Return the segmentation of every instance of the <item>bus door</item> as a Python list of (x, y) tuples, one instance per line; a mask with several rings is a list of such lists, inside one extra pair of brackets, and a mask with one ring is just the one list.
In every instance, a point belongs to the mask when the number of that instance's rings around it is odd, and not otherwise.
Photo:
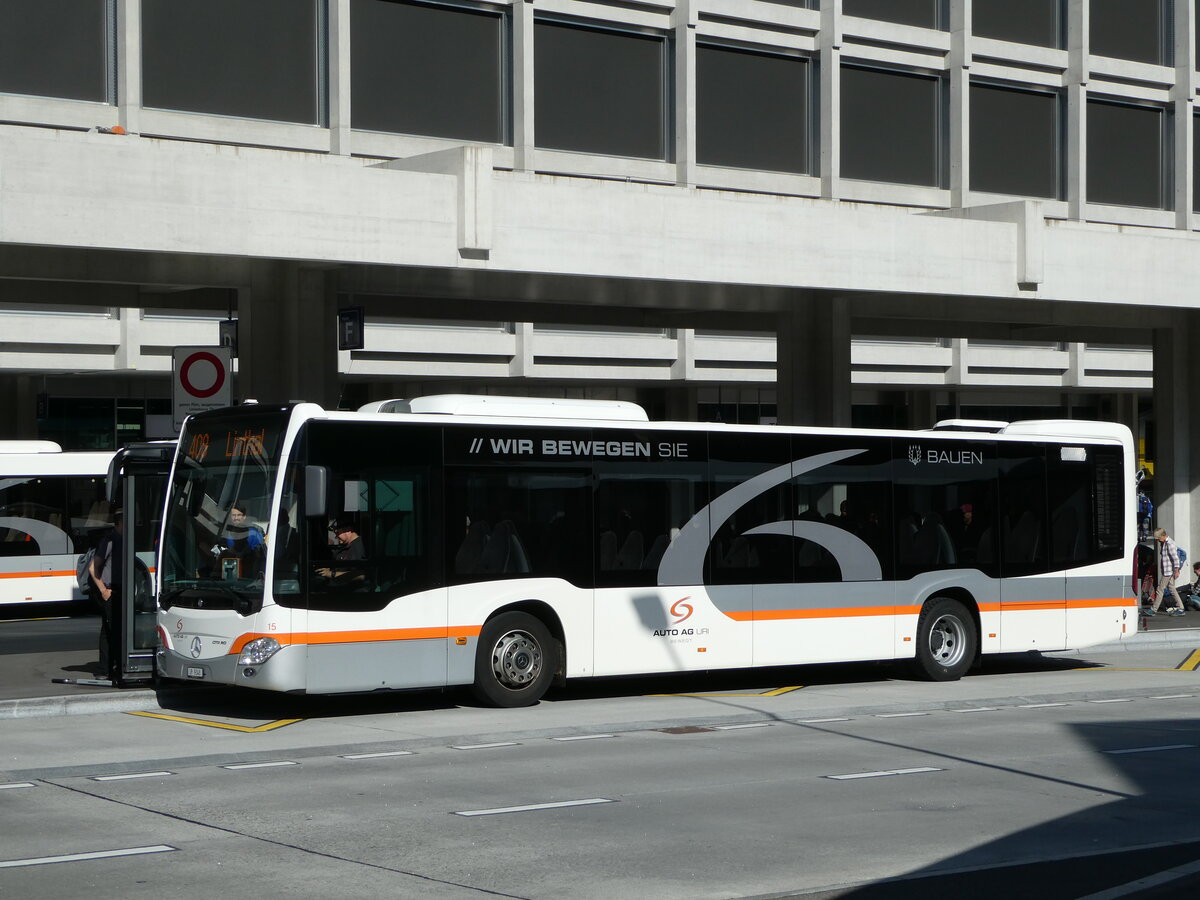
[[(389, 423), (326, 423), (317, 421), (306, 427), (307, 465), (304, 470), (305, 508), (301, 589), (306, 594), (305, 630), (310, 636), (306, 665), (306, 685), (312, 692), (338, 692), (369, 682), (379, 689), (444, 686), (447, 680), (447, 592), (438, 563), (441, 557), (439, 487), (432, 462), (440, 456), (441, 430), (437, 428), (400, 429)], [(293, 630), (299, 630), (299, 617), (293, 612)]]
[(155, 653), (157, 644), (154, 581), (158, 541), (162, 522), (165, 489), (175, 448), (174, 442), (131, 444), (117, 453), (110, 466), (108, 480), (108, 498), (113, 507), (122, 509), (124, 521), (120, 563), (122, 588), (107, 612), (111, 680), (118, 685), (142, 684), (153, 679)]
[(1047, 471), (1046, 448), (1039, 444), (1000, 445), (1000, 503), (998, 524), (1001, 568), (1001, 652), (1062, 649), (1066, 642), (1066, 609), (1065, 578), (1061, 571), (1050, 572), (1050, 531), (1047, 513)]

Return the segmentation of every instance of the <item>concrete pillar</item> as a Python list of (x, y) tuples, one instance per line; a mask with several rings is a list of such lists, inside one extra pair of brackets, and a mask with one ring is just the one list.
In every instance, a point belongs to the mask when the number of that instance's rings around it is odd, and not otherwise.
[(513, 84), (513, 103), (512, 116), (514, 159), (514, 168), (518, 171), (529, 171), (534, 168), (535, 136), (534, 124), (535, 112), (534, 74), (535, 66), (534, 43), (534, 0), (519, 0), (512, 5), (513, 50), (512, 72)]
[(950, 96), (949, 125), (950, 132), (949, 151), (950, 162), (949, 183), (952, 207), (963, 207), (969, 190), (970, 156), (970, 141), (969, 102), (971, 55), (970, 51), (972, 22), (971, 4), (967, 2), (955, 2), (951, 4), (950, 17), (951, 45), (949, 78)]
[(849, 427), (851, 419), (851, 395), (850, 372), (851, 344), (848, 306), (845, 298), (820, 295), (799, 295), (789, 309), (780, 314), (778, 322), (777, 351), (778, 412), (779, 424)]
[(695, 185), (696, 178), (696, 30), (698, 15), (692, 0), (677, 0), (673, 16), (673, 28), (675, 40), (674, 64), (675, 68), (675, 155), (677, 183), (683, 186)]
[(0, 440), (35, 440), (39, 438), (36, 408), (36, 398), (38, 386), (33, 375), (0, 376)]
[(350, 10), (350, 0), (331, 0), (328, 10), (329, 46), (328, 71), (328, 126), (330, 133), (330, 153), (337, 155), (351, 155), (351, 149)]
[(1197, 78), (1193, 61), (1195, 57), (1195, 0), (1176, 0), (1174, 7), (1174, 28), (1175, 84), (1171, 93), (1174, 116), (1174, 204), (1176, 227), (1183, 230), (1191, 230), (1195, 219), (1192, 198), (1195, 187), (1193, 183), (1193, 156), (1195, 152), (1193, 134), (1194, 101)]
[(312, 401), (331, 409), (337, 407), (339, 397), (336, 340), (337, 301), (335, 275), (332, 270), (305, 267), (292, 263), (262, 263), (254, 267), (250, 287), (239, 291), (239, 368), (238, 399), (252, 398), (261, 402)]
[(823, 199), (837, 199), (840, 195), (840, 124), (841, 120), (840, 87), (842, 31), (842, 0), (827, 0), (821, 4), (821, 31), (818, 37), (819, 73), (819, 123), (820, 145), (819, 174), (821, 178)]
[(1135, 449), (1139, 447), (1140, 435), (1139, 396), (1132, 392), (1122, 392), (1114, 396), (1113, 411), (1113, 417), (1116, 422), (1126, 425), (1132, 431)]
[(697, 421), (697, 399), (695, 387), (686, 385), (668, 387), (665, 392), (665, 419), (672, 421)]
[(118, 0), (115, 8), (116, 20), (116, 60), (118, 68), (116, 75), (116, 93), (118, 124), (130, 134), (140, 134), (140, 113), (142, 105), (141, 62), (141, 0)]
[(1089, 60), (1090, 44), (1090, 13), (1087, 0), (1068, 0), (1068, 70), (1066, 79), (1067, 95), (1067, 152), (1066, 193), (1069, 217), (1074, 220), (1086, 219), (1087, 141), (1087, 86), (1090, 76)]
[(1192, 547), (1193, 534), (1200, 538), (1200, 421), (1190, 414), (1190, 405), (1200, 387), (1200, 361), (1190, 349), (1200, 337), (1200, 311), (1179, 311), (1177, 327), (1154, 330), (1154, 388), (1153, 411), (1156, 430), (1154, 496), (1157, 523), (1166, 529), (1190, 555), (1200, 551), (1200, 545)]
[(907, 429), (926, 429), (931, 428), (937, 423), (937, 394), (931, 390), (910, 391), (909, 393)]

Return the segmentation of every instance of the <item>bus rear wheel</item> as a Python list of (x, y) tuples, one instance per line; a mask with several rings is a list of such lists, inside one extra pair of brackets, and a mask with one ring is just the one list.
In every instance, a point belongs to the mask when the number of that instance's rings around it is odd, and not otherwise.
[(545, 694), (557, 669), (557, 645), (545, 624), (535, 617), (523, 612), (507, 612), (489, 620), (481, 631), (477, 652), (473, 692), (480, 701), (489, 705), (508, 708), (533, 705)]
[(935, 598), (925, 605), (918, 619), (916, 655), (914, 669), (919, 677), (933, 681), (951, 681), (960, 679), (974, 662), (978, 645), (978, 636), (973, 618), (962, 603), (948, 598)]

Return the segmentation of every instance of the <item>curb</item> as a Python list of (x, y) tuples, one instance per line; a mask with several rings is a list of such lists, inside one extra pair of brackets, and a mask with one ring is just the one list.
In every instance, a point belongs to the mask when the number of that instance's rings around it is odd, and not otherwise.
[[(164, 708), (164, 703), (180, 692), (175, 691), (147, 689), (128, 690), (110, 689), (99, 693), (0, 700), (0, 720), (23, 718), (37, 718), (133, 711), (148, 708)], [(1150, 632), (1138, 632), (1119, 642), (1063, 651), (1048, 651), (1048, 655), (1181, 648), (1200, 648), (1200, 629), (1180, 628)]]
[(1060, 652), (1080, 653), (1107, 651), (1132, 651), (1155, 648), (1160, 649), (1167, 649), (1175, 647), (1189, 647), (1200, 648), (1200, 628), (1179, 628), (1138, 632), (1118, 642), (1092, 646), (1086, 648)]
[(157, 692), (149, 689), (123, 692), (110, 691), (88, 695), (65, 695), (0, 701), (0, 719), (33, 718), (129, 711), (144, 708), (148, 705), (156, 707), (160, 706)]

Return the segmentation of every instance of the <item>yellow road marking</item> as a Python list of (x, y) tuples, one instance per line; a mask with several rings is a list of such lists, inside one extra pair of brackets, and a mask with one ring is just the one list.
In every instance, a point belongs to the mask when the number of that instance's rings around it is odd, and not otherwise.
[(130, 715), (145, 717), (215, 728), (245, 733), (260, 733), (270, 731), (302, 721), (304, 719), (288, 719), (278, 720), (258, 726), (248, 726), (216, 722), (200, 719), (148, 712), (140, 711), (129, 711)]
[(724, 698), (735, 697), (755, 697), (778, 696), (801, 689), (805, 686), (795, 686), (783, 687), (761, 692), (743, 693), (668, 693), (646, 695), (652, 697), (720, 697)]
[(1195, 650), (1184, 660), (1176, 667), (1178, 670), (1195, 671), (1200, 667), (1200, 649)]

